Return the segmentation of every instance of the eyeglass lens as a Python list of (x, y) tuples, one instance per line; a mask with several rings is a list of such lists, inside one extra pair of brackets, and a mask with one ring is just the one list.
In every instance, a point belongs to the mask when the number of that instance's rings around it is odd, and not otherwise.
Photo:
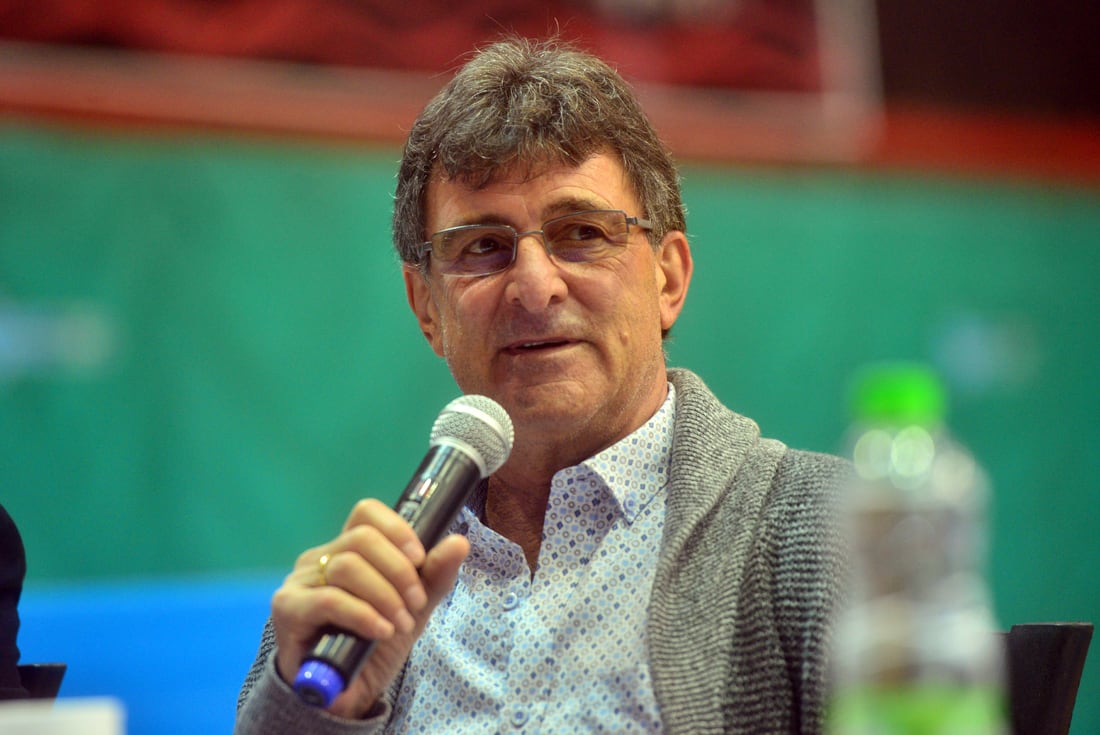
[[(441, 272), (456, 275), (484, 275), (504, 270), (512, 263), (519, 236), (515, 229), (502, 225), (472, 225), (452, 228), (438, 232), (431, 239), (431, 257)], [(590, 262), (607, 256), (628, 244), (629, 231), (626, 214), (617, 210), (574, 213), (546, 221), (542, 229), (543, 239), (549, 251), (556, 260), (569, 263)]]

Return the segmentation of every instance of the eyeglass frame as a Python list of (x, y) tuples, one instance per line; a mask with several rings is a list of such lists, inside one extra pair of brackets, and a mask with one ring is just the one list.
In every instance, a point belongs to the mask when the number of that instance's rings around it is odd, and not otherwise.
[[(443, 275), (455, 278), (476, 278), (503, 272), (515, 263), (518, 251), (519, 241), (529, 235), (538, 235), (548, 256), (553, 258), (554, 254), (546, 238), (545, 230), (548, 225), (561, 220), (586, 214), (613, 213), (623, 214), (628, 231), (631, 224), (646, 231), (653, 231), (653, 222), (646, 218), (628, 215), (623, 209), (593, 209), (589, 210), (580, 210), (553, 217), (543, 222), (539, 229), (520, 232), (513, 226), (502, 223), (475, 223), (444, 228), (432, 234), (429, 239), (419, 244), (417, 251), (418, 265), (427, 272), (434, 239), (440, 235), (477, 228), (494, 228), (512, 232), (513, 240), (510, 260), (501, 268), (483, 273), (443, 273)], [(595, 262), (593, 261), (575, 261), (579, 262)]]

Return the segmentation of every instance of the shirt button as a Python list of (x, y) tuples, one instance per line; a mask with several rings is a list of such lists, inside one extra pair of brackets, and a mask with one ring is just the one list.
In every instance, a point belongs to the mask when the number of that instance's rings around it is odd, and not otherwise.
[(520, 599), (518, 595), (510, 591), (505, 597), (502, 604), (504, 610), (508, 611), (514, 609), (518, 606)]
[(515, 710), (512, 715), (512, 725), (516, 728), (522, 728), (528, 720), (528, 713), (523, 710)]

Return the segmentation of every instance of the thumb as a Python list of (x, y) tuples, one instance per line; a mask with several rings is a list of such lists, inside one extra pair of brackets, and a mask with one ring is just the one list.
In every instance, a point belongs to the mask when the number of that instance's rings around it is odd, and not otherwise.
[(428, 604), (423, 612), (425, 617), (454, 587), (460, 566), (470, 553), (470, 543), (464, 536), (453, 534), (438, 542), (428, 554), (420, 570), (421, 581), (424, 585)]

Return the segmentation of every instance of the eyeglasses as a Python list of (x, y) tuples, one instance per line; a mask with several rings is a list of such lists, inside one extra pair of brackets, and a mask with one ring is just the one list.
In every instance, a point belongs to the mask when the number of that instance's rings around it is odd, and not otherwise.
[(462, 277), (484, 276), (505, 270), (514, 262), (520, 238), (535, 234), (540, 235), (547, 253), (556, 261), (566, 263), (587, 263), (605, 258), (627, 247), (629, 240), (629, 225), (648, 230), (652, 228), (650, 220), (627, 216), (623, 210), (592, 210), (572, 213), (550, 219), (543, 224), (541, 229), (521, 232), (508, 225), (466, 225), (447, 228), (432, 235), (430, 240), (420, 245), (418, 254), (422, 262), (429, 256), (440, 273)]

